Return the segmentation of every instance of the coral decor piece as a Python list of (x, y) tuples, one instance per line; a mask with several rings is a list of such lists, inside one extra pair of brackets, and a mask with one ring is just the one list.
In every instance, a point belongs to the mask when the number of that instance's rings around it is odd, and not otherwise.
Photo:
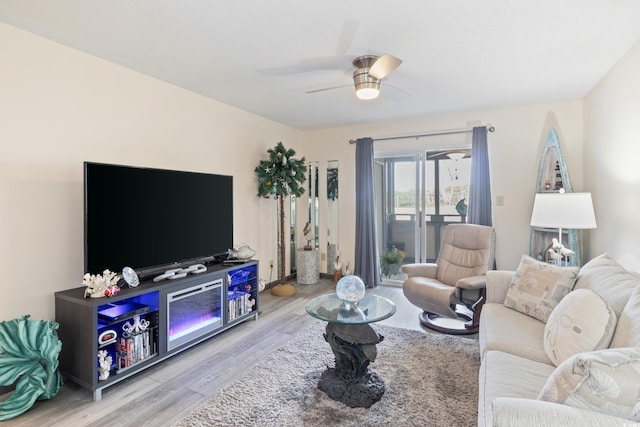
[(62, 347), (62, 343), (57, 335), (58, 323), (44, 320), (30, 320), (28, 314), (20, 318), (9, 321), (0, 321), (0, 386), (6, 386), (15, 385), (15, 391), (6, 399), (0, 402), (0, 421), (10, 419), (24, 413), (38, 400), (50, 399), (56, 395), (62, 386), (62, 379), (58, 369), (59, 362), (58, 357)]
[(295, 160), (295, 151), (291, 149), (286, 149), (281, 141), (275, 147), (267, 151), (269, 158), (265, 160), (261, 160), (255, 169), (258, 179), (258, 196), (267, 198), (273, 195), (278, 199), (279, 207), (280, 234), (279, 241), (280, 270), (279, 274), (280, 284), (272, 288), (272, 294), (279, 296), (290, 296), (295, 294), (295, 288), (291, 285), (286, 283), (285, 264), (285, 254), (286, 248), (284, 216), (284, 198), (291, 195), (299, 197), (305, 192), (303, 184), (306, 179), (305, 174), (306, 170), (304, 157)]
[(84, 297), (99, 298), (105, 296), (114, 296), (121, 290), (117, 285), (119, 278), (116, 273), (110, 271), (109, 269), (104, 270), (102, 275), (92, 275), (88, 273), (84, 275), (82, 284), (86, 286)]

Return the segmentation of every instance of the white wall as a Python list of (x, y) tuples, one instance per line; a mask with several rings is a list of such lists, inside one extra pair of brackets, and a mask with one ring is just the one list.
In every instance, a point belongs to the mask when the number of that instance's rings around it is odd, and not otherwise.
[[(345, 127), (308, 132), (305, 136), (305, 154), (309, 160), (317, 160), (324, 164), (329, 160), (339, 159), (340, 175), (340, 196), (339, 200), (340, 232), (339, 242), (341, 262), (354, 261), (355, 219), (355, 145), (349, 144), (348, 140), (368, 136), (375, 138), (426, 133), (437, 131), (466, 128), (481, 124), (492, 124), (497, 130), (488, 136), (493, 197), (500, 195), (504, 196), (504, 206), (494, 206), (493, 216), (497, 234), (497, 266), (502, 269), (516, 269), (521, 255), (529, 252), (529, 223), (535, 188), (539, 158), (550, 126), (554, 126), (558, 129), (572, 184), (575, 191), (583, 190), (582, 147), (582, 102), (578, 100), (514, 108), (471, 112), (362, 126)], [(470, 134), (452, 136), (375, 142), (375, 151), (398, 150), (411, 150), (419, 148), (470, 145)]]
[[(0, 204), (0, 320), (8, 320), (28, 313), (34, 318), (54, 319), (54, 292), (81, 285), (83, 273), (83, 217), (82, 172), (83, 160), (234, 175), (234, 233), (236, 243), (246, 242), (256, 249), (260, 260), (276, 259), (276, 210), (274, 201), (256, 197), (255, 166), (279, 140), (289, 147), (300, 143), (301, 133), (282, 125), (231, 107), (0, 23)], [(262, 262), (260, 277), (269, 278), (268, 262)], [(107, 203), (108, 209), (121, 209), (122, 199)]]
[[(254, 166), (278, 140), (297, 150), (298, 154), (325, 167), (328, 160), (339, 160), (340, 173), (339, 225), (341, 261), (354, 263), (355, 211), (355, 147), (347, 141), (368, 135), (375, 138), (463, 128), (485, 123), (497, 127), (488, 137), (492, 170), (492, 194), (504, 196), (504, 206), (494, 206), (494, 225), (497, 230), (497, 267), (513, 270), (522, 254), (528, 252), (530, 214), (540, 152), (550, 125), (558, 128), (574, 191), (592, 191), (599, 228), (589, 233), (592, 248), (586, 248), (587, 257), (607, 251), (631, 269), (640, 270), (639, 225), (637, 219), (640, 173), (636, 163), (639, 151), (631, 129), (640, 112), (639, 97), (640, 48), (637, 44), (584, 100), (578, 100), (520, 107), (460, 113), (377, 124), (301, 132), (57, 44), (0, 23), (0, 166), (0, 321), (30, 313), (34, 318), (53, 319), (54, 292), (80, 285), (82, 278), (82, 162), (86, 160), (234, 175), (235, 241), (248, 243), (257, 250), (261, 265), (260, 277), (269, 278), (268, 260), (277, 260), (275, 201), (256, 198)], [(469, 145), (469, 135), (375, 143), (377, 151)]]
[(628, 269), (640, 271), (640, 134), (638, 127), (640, 114), (640, 41), (617, 63), (584, 99), (585, 167), (585, 185), (592, 194), (598, 228), (591, 232), (590, 250), (593, 257), (605, 251)]

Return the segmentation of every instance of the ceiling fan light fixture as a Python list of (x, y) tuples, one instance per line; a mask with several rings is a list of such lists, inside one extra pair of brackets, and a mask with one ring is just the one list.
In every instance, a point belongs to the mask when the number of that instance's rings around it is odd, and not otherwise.
[(354, 71), (353, 76), (355, 87), (356, 95), (359, 99), (366, 100), (371, 100), (377, 98), (380, 92), (380, 81), (369, 76), (368, 72), (369, 68), (361, 68)]
[(447, 153), (447, 157), (452, 160), (459, 160), (465, 157), (467, 155), (463, 152), (457, 151), (453, 152), (451, 152)]
[(361, 88), (356, 88), (356, 95), (359, 99), (366, 100), (371, 100), (377, 98), (379, 95), (379, 88), (373, 87), (359, 87)]

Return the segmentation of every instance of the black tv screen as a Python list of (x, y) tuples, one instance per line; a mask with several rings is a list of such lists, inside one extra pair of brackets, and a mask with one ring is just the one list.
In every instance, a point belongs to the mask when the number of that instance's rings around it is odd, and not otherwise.
[(84, 162), (85, 271), (94, 274), (102, 273), (106, 268), (119, 273), (126, 265), (138, 271), (160, 269), (224, 254), (233, 246), (233, 180), (230, 176)]

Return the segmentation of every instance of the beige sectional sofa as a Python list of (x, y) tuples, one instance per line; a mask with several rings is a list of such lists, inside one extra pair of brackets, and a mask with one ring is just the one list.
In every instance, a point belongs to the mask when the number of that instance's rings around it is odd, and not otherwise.
[(640, 275), (627, 271), (605, 254), (595, 258), (581, 268), (561, 268), (524, 257), (517, 271), (490, 271), (487, 275), (487, 297), (481, 316), (479, 338), (480, 356), (478, 426), (640, 426)]

